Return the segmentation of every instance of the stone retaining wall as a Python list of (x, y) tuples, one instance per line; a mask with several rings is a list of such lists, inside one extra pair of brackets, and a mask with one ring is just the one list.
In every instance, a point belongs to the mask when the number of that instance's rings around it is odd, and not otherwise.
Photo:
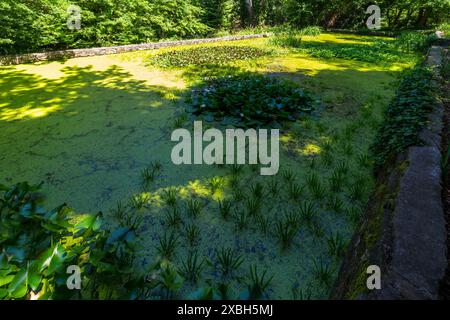
[(130, 45), (94, 48), (64, 50), (47, 52), (26, 54), (18, 55), (0, 56), (0, 65), (11, 65), (25, 63), (29, 63), (41, 61), (66, 59), (78, 57), (84, 57), (93, 56), (114, 54), (135, 51), (157, 49), (167, 47), (188, 45), (210, 43), (224, 41), (233, 41), (258, 38), (267, 37), (267, 34), (253, 34), (251, 35), (227, 36), (223, 37), (213, 38), (172, 41), (149, 43)]
[[(354, 236), (350, 245), (348, 254), (342, 265), (339, 276), (330, 298), (339, 299), (439, 299), (439, 284), (444, 277), (447, 266), (447, 237), (446, 224), (441, 196), (441, 135), (443, 127), (443, 105), (438, 102), (429, 118), (429, 123), (420, 136), (425, 145), (410, 147), (405, 154), (400, 156), (395, 163), (385, 170), (378, 179), (376, 192), (369, 203), (366, 215), (361, 226)], [(366, 285), (367, 275), (366, 270), (369, 265), (378, 265), (381, 269), (381, 289), (369, 291)], [(441, 63), (441, 46), (433, 46), (429, 53), (427, 63), (438, 74)]]

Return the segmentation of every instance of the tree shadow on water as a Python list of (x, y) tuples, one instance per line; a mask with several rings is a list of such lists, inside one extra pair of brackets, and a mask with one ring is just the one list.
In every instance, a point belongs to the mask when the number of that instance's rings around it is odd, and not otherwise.
[(0, 68), (0, 130), (2, 134), (0, 138), (0, 179), (4, 183), (15, 183), (21, 180), (36, 182), (44, 180), (44, 192), (48, 190), (50, 206), (66, 202), (78, 204), (78, 210), (97, 210), (111, 205), (108, 201), (125, 196), (134, 187), (136, 172), (151, 161), (161, 141), (161, 129), (172, 117), (174, 108), (182, 92), (161, 86), (151, 86), (140, 80), (136, 80), (131, 74), (116, 65), (102, 71), (93, 70), (91, 66), (85, 67), (68, 66), (58, 70), (60, 77), (49, 78), (13, 67)]

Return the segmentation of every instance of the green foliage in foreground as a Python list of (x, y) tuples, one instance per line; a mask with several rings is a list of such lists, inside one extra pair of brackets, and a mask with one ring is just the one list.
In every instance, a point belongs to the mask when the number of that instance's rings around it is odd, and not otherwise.
[[(74, 224), (70, 220), (74, 213), (64, 205), (48, 212), (39, 206), (39, 197), (37, 193), (41, 185), (31, 186), (25, 182), (8, 188), (0, 184), (0, 299), (135, 299), (143, 296), (146, 286), (145, 279), (136, 275), (132, 268), (135, 257), (135, 230), (130, 227), (121, 227), (113, 231), (102, 230), (102, 214), (86, 216)], [(82, 277), (81, 290), (68, 290), (66, 283), (69, 276), (66, 271), (71, 264), (81, 267)]]
[(186, 100), (189, 106), (187, 110), (197, 116), (203, 116), (208, 121), (222, 121), (225, 125), (230, 124), (243, 127), (260, 126), (271, 123), (280, 123), (284, 121), (293, 121), (302, 115), (310, 114), (314, 110), (315, 102), (314, 98), (296, 85), (289, 82), (250, 73), (236, 76), (213, 78), (201, 87), (192, 91), (190, 97)]
[(173, 50), (156, 55), (150, 59), (150, 64), (162, 67), (184, 67), (194, 65), (194, 66), (203, 65), (222, 65), (232, 61), (241, 60), (246, 60), (258, 58), (269, 54), (269, 52), (253, 47), (235, 46), (209, 46), (207, 47), (201, 47), (183, 50)]
[(429, 112), (431, 111), (436, 101), (434, 95), (435, 89), (433, 83), (433, 75), (431, 71), (423, 67), (418, 67), (409, 74), (402, 81), (395, 97), (388, 107), (386, 114), (386, 119), (384, 124), (380, 129), (374, 143), (371, 147), (377, 166), (382, 166), (387, 160), (391, 159), (411, 146), (421, 144), (419, 136), (420, 132), (426, 123)]

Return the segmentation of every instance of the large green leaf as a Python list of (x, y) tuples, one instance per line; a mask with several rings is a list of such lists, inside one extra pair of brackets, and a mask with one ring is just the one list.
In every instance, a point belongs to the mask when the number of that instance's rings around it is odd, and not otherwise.
[(15, 276), (9, 285), (8, 290), (9, 295), (13, 298), (21, 298), (25, 296), (27, 294), (28, 290), (28, 265), (26, 268), (22, 268)]
[(14, 275), (8, 275), (6, 276), (0, 276), (0, 287), (10, 283), (13, 279), (16, 276)]
[(75, 224), (75, 229), (78, 230), (87, 229), (91, 228), (95, 231), (96, 231), (101, 227), (102, 223), (102, 219), (100, 214), (95, 214), (97, 215), (88, 215)]
[(64, 257), (66, 253), (63, 247), (58, 243), (44, 252), (44, 254), (40, 257), (39, 261), (40, 265), (39, 268), (40, 272), (47, 268), (45, 275), (49, 275), (53, 273), (61, 268), (64, 262)]
[(0, 270), (8, 269), (9, 267), (8, 260), (7, 256), (5, 252), (2, 252), (0, 255)]

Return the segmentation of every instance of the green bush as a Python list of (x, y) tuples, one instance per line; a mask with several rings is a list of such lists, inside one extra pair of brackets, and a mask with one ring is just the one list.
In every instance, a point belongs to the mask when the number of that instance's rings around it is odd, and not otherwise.
[(436, 38), (436, 34), (430, 34), (419, 32), (402, 32), (395, 40), (394, 46), (401, 51), (409, 53), (412, 52), (424, 52), (431, 44)]
[(439, 25), (436, 29), (437, 31), (441, 31), (444, 32), (445, 37), (450, 38), (450, 23), (446, 22), (448, 23), (443, 23)]
[(371, 147), (371, 151), (376, 161), (376, 166), (380, 167), (397, 155), (405, 151), (408, 147), (421, 144), (419, 135), (427, 120), (428, 115), (434, 106), (435, 100), (434, 96), (435, 88), (433, 84), (433, 75), (431, 71), (422, 67), (418, 67), (403, 79), (395, 97), (388, 107), (385, 118), (385, 122), (379, 130), (374, 143)]
[(221, 121), (225, 124), (231, 124), (244, 127), (258, 126), (296, 120), (301, 115), (309, 114), (314, 110), (315, 102), (313, 97), (291, 82), (284, 81), (249, 73), (240, 75), (215, 78), (207, 81), (205, 85), (193, 90), (187, 100), (189, 106), (187, 110), (197, 116), (202, 116), (207, 120)]
[[(134, 299), (143, 297), (146, 289), (146, 282), (143, 276), (137, 275), (132, 268), (135, 258), (135, 226), (123, 226), (113, 231), (102, 229), (102, 214), (87, 215), (75, 222), (71, 221), (76, 215), (64, 204), (50, 211), (45, 210), (40, 206), (39, 185), (32, 186), (24, 182), (10, 187), (0, 185), (0, 299), (84, 299)], [(73, 265), (80, 267), (82, 274), (81, 290), (68, 290), (66, 283), (68, 276), (67, 267)]]
[(321, 28), (317, 26), (311, 26), (304, 28), (301, 30), (301, 34), (305, 36), (319, 36), (322, 32), (322, 28)]
[(258, 58), (269, 54), (269, 52), (253, 47), (235, 46), (208, 46), (206, 47), (201, 47), (183, 50), (174, 50), (158, 54), (151, 58), (149, 62), (152, 65), (163, 67), (180, 67), (204, 65), (221, 65), (238, 60), (246, 60)]

